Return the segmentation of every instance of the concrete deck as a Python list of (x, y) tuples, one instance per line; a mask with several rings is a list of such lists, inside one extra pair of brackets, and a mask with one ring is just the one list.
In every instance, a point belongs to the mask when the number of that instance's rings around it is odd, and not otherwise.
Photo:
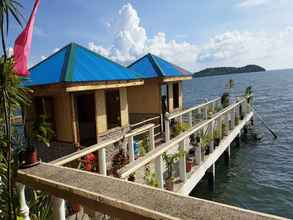
[(274, 216), (265, 214), (242, 209), (209, 201), (183, 196), (178, 194), (123, 180), (116, 178), (103, 176), (98, 174), (86, 172), (70, 168), (62, 167), (50, 164), (42, 163), (40, 165), (24, 170), (19, 170), (17, 180), (26, 185), (39, 189), (70, 201), (79, 203), (88, 208), (123, 219), (218, 219), (245, 219), (249, 220), (274, 219), (284, 219)]

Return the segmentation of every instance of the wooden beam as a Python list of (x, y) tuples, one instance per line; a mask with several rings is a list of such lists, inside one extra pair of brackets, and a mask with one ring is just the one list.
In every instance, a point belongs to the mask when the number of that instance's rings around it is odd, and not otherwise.
[(81, 84), (82, 83), (76, 84), (67, 85), (66, 92), (73, 92), (84, 91), (93, 90), (106, 89), (117, 88), (135, 86), (139, 86), (144, 84), (144, 81), (142, 80), (134, 80), (132, 81), (124, 81), (106, 82), (100, 82), (88, 84), (85, 83)]
[(192, 80), (192, 76), (183, 76), (179, 77), (171, 77), (165, 78), (164, 77), (163, 82), (168, 82), (181, 81), (188, 80)]

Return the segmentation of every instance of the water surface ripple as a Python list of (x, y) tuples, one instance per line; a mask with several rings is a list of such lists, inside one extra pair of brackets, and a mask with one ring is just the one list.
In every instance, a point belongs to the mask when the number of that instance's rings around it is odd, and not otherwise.
[(202, 180), (199, 185), (195, 188), (191, 194), (193, 196), (212, 200), (241, 207), (291, 218), (293, 218), (293, 109), (293, 70), (283, 70), (281, 71), (271, 71), (263, 73), (254, 73), (196, 78), (191, 81), (184, 82), (184, 98), (185, 105), (189, 106), (192, 104), (201, 102), (206, 98), (210, 99), (220, 95), (223, 91), (225, 83), (232, 78), (235, 82), (234, 95), (241, 94), (247, 86), (251, 85), (255, 93), (255, 107), (267, 123), (277, 134), (279, 138), (274, 141), (270, 135), (258, 120), (256, 124), (257, 131), (264, 136), (263, 141), (256, 143), (250, 142), (242, 144), (241, 148), (233, 148), (231, 152), (231, 160), (228, 168), (222, 160), (219, 160), (216, 165), (216, 187), (215, 192), (209, 192), (206, 179)]

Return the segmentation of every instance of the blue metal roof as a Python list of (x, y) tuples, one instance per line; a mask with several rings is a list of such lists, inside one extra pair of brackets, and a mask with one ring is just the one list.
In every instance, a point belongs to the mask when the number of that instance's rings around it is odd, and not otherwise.
[(165, 60), (150, 53), (139, 59), (130, 65), (129, 64), (128, 68), (137, 72), (143, 74), (143, 78), (147, 78), (166, 77), (174, 77), (187, 76), (192, 75), (192, 73), (184, 69)]
[(30, 78), (24, 82), (24, 86), (31, 86), (44, 85), (70, 82), (68, 83), (81, 82), (105, 81), (120, 80), (133, 80), (140, 79), (144, 76), (126, 68), (112, 61), (81, 46), (74, 43), (71, 43), (30, 69)]

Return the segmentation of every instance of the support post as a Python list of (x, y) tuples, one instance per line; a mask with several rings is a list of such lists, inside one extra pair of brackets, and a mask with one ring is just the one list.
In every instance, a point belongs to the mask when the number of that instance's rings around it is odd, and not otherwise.
[(195, 161), (196, 165), (200, 165), (202, 161), (200, 160), (202, 160), (201, 157), (201, 144), (199, 143), (197, 147), (195, 149)]
[(170, 120), (167, 119), (167, 116), (165, 119), (165, 142), (168, 142), (170, 139)]
[(208, 182), (209, 188), (211, 191), (215, 191), (215, 164), (214, 162), (208, 170)]
[(204, 109), (204, 120), (207, 120), (208, 118), (208, 107), (207, 105)]
[(181, 142), (179, 148), (180, 151), (184, 152), (184, 153), (179, 160), (179, 172), (180, 178), (182, 182), (185, 182), (187, 178), (186, 173), (186, 157), (185, 152), (187, 148), (188, 142), (188, 138), (185, 138), (184, 141)]
[(225, 151), (224, 154), (225, 161), (227, 165), (229, 165), (230, 159), (230, 148), (231, 150), (230, 144)]
[(188, 114), (188, 123), (191, 128), (193, 126), (192, 121), (192, 112), (191, 110)]
[(213, 137), (214, 123), (216, 121), (212, 121), (209, 126), (208, 128), (208, 132), (211, 137), (211, 140), (209, 144), (209, 153), (211, 154), (214, 150), (214, 141)]
[(161, 154), (160, 156), (156, 158), (155, 163), (155, 169), (156, 175), (158, 179), (159, 185), (159, 186), (162, 190), (164, 187), (163, 169), (163, 160)]
[(154, 131), (154, 127), (153, 127), (149, 129), (149, 133), (150, 145), (150, 150), (156, 149), (155, 148), (155, 140)]
[(19, 212), (21, 216), (25, 220), (30, 220), (29, 213), (29, 208), (26, 203), (25, 192), (25, 185), (21, 184), (22, 183), (17, 183), (17, 189), (19, 196), (19, 205), (20, 207)]
[(129, 158), (130, 162), (134, 161), (135, 159), (134, 144), (133, 136), (130, 136), (128, 140), (128, 146)]
[(52, 206), (53, 216), (53, 220), (64, 220), (66, 219), (65, 208), (65, 203), (64, 199), (53, 196), (52, 197)]
[(106, 156), (106, 150), (107, 149), (103, 148), (98, 151), (99, 159), (99, 173), (106, 176), (107, 174)]

